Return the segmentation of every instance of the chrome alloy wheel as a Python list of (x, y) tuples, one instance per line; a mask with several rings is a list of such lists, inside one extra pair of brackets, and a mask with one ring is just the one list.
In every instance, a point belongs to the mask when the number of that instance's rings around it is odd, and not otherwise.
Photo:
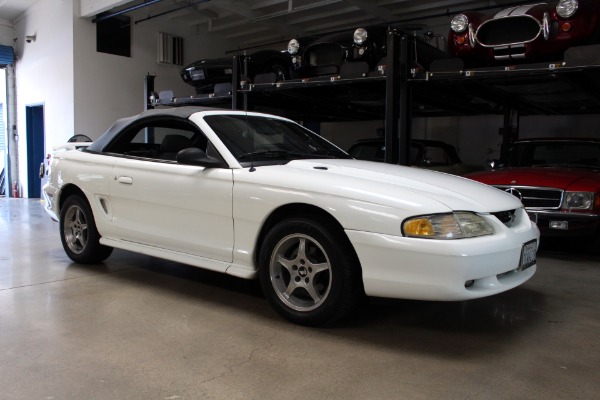
[(89, 236), (88, 223), (83, 211), (78, 205), (71, 205), (69, 209), (66, 211), (63, 231), (66, 244), (71, 251), (76, 254), (81, 254), (86, 248)]
[(271, 283), (278, 297), (285, 305), (294, 310), (304, 312), (316, 309), (326, 300), (330, 292), (332, 281), (331, 265), (328, 257), (322, 246), (314, 239), (307, 235), (297, 233), (286, 236), (279, 241), (272, 252), (269, 267)]

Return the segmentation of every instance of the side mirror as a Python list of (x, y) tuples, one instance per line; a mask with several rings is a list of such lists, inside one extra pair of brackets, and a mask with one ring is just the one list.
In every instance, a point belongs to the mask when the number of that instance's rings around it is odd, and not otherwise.
[(176, 158), (177, 163), (187, 165), (192, 165), (201, 166), (207, 168), (225, 168), (229, 166), (226, 163), (219, 159), (207, 156), (205, 152), (198, 148), (187, 148), (182, 150), (177, 153)]

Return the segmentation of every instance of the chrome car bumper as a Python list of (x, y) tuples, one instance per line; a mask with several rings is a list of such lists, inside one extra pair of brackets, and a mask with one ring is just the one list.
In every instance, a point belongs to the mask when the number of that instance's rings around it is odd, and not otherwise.
[(561, 212), (557, 211), (537, 210), (527, 210), (532, 221), (536, 223), (543, 235), (550, 236), (578, 236), (591, 235), (597, 233), (600, 228), (600, 215), (589, 213)]

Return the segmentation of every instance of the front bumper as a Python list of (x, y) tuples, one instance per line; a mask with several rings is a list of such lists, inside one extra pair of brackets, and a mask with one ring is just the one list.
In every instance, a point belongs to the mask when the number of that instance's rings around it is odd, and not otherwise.
[(532, 240), (537, 240), (539, 245), (539, 230), (528, 220), (523, 222), (519, 228), (498, 232), (493, 235), (476, 238), (453, 240), (440, 240), (418, 239), (356, 231), (346, 232), (356, 251), (362, 266), (364, 288), (367, 295), (380, 297), (438, 301), (459, 301), (484, 297), (507, 291), (522, 284), (532, 277), (537, 269), (535, 265), (520, 271), (521, 254), (524, 244)]
[(596, 234), (600, 228), (600, 215), (595, 214), (537, 210), (528, 210), (529, 216), (538, 226), (543, 236), (572, 237)]

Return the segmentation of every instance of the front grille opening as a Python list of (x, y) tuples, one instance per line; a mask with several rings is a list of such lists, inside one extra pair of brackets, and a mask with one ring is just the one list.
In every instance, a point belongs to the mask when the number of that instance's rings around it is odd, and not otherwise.
[(491, 214), (493, 215), (497, 218), (504, 224), (508, 224), (514, 221), (515, 219), (515, 211), (517, 210), (508, 210), (510, 211), (505, 211), (493, 213)]
[(527, 208), (556, 209), (560, 209), (563, 195), (563, 191), (559, 189), (530, 187), (515, 187), (498, 185), (497, 188), (511, 193), (522, 200), (523, 205)]
[(519, 17), (513, 17), (503, 18), (495, 20), (491, 20), (481, 25), (477, 33), (477, 41), (484, 46), (497, 46), (529, 42), (532, 41), (539, 35), (541, 28), (540, 24), (532, 18), (523, 16)]

